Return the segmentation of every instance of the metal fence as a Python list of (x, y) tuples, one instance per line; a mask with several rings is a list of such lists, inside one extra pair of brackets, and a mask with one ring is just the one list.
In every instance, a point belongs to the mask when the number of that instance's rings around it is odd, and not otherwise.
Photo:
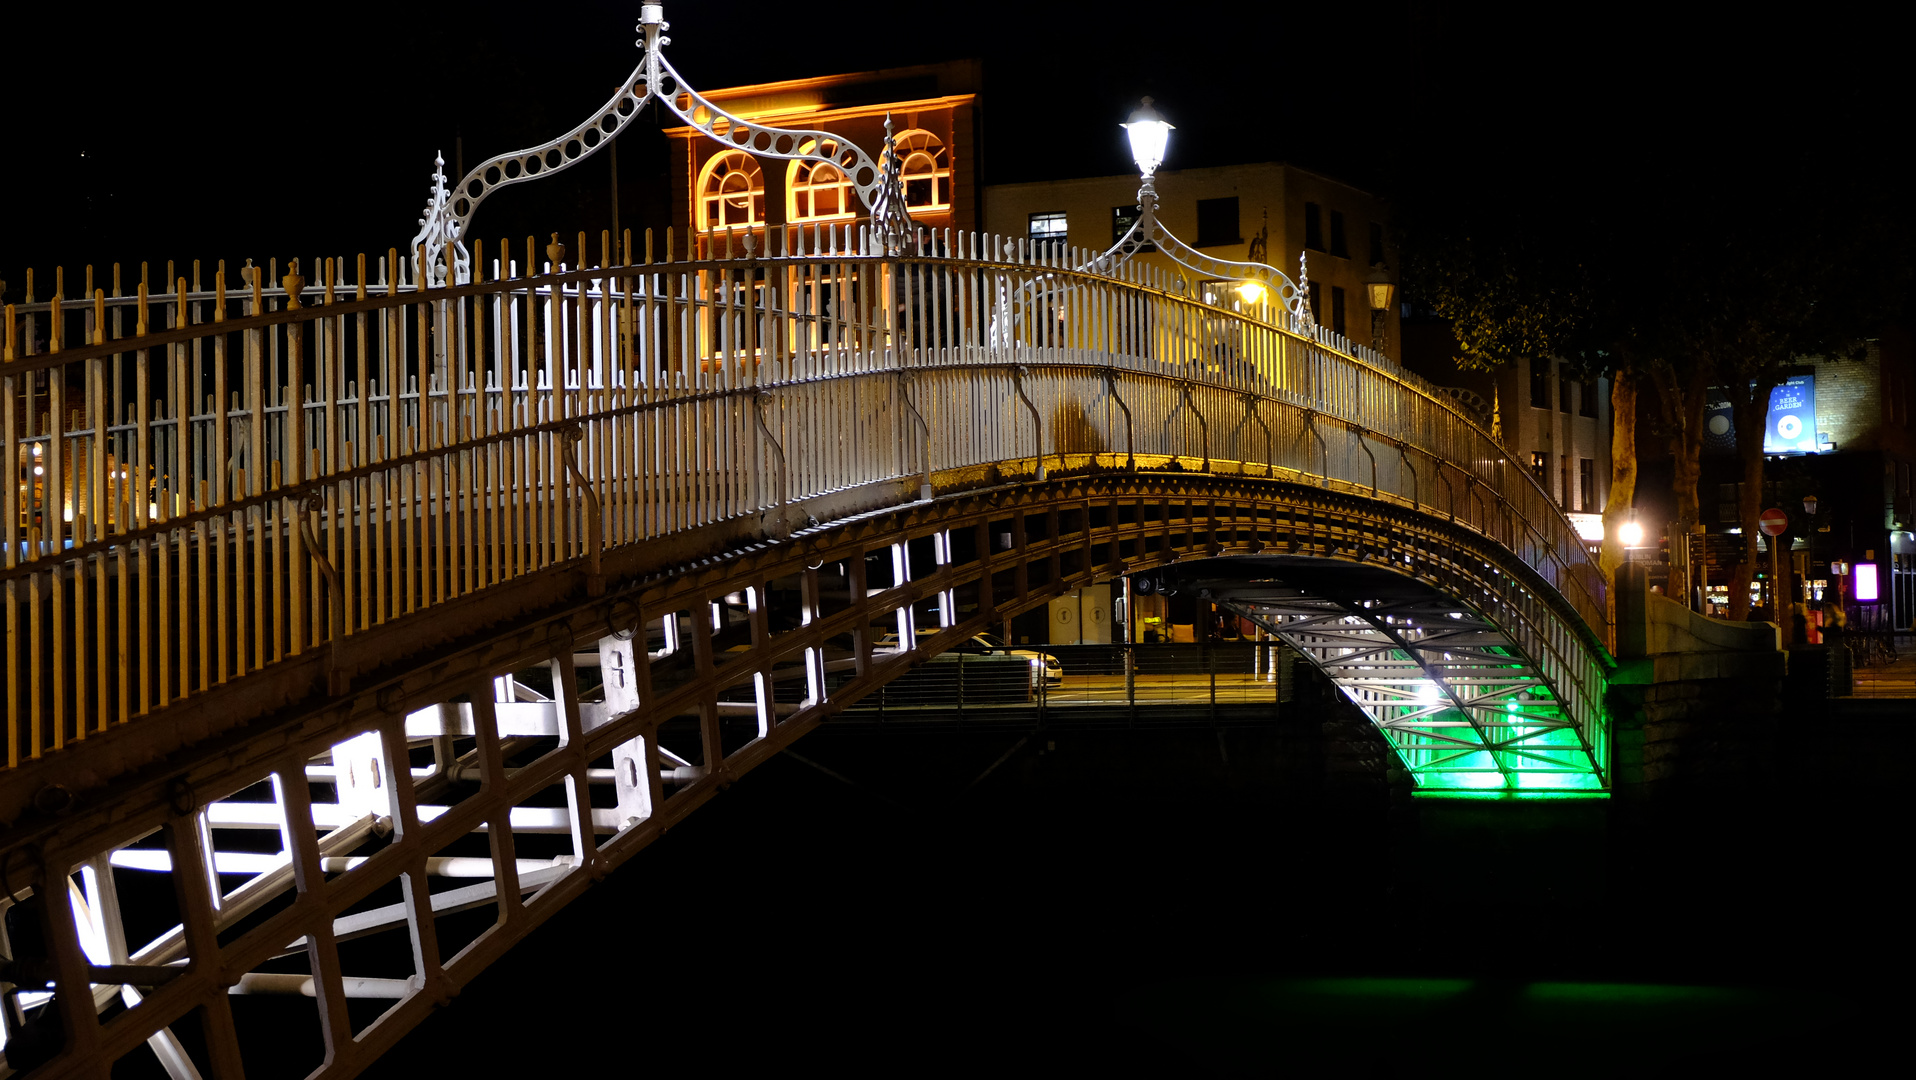
[(1270, 719), (1281, 702), (1292, 700), (1297, 654), (1279, 641), (1176, 644), (1026, 645), (1021, 650), (1046, 654), (1057, 660), (1062, 673), (1046, 678), (1043, 666), (1017, 654), (942, 654), (847, 709), (839, 719), (857, 722), (1044, 722), (1053, 723), (1116, 722), (1132, 726), (1220, 717)]
[[(423, 289), (402, 279), (410, 258), (323, 260), (313, 281), (250, 269), (236, 290), (220, 269), (207, 289), (184, 275), (70, 301), (61, 296), (7, 308), (0, 449), (19, 475), (0, 489), (8, 765), (46, 753), (321, 645), (559, 565), (596, 562), (604, 550), (746, 517), (775, 537), (800, 521), (792, 503), (832, 491), (993, 463), (1013, 478), (1084, 465), (1165, 464), (1282, 476), (1411, 505), (1482, 531), (1515, 552), (1565, 598), (1598, 641), (1609, 640), (1602, 581), (1571, 526), (1533, 479), (1444, 395), (1378, 357), (1317, 331), (1306, 337), (1281, 308), (1221, 309), (1139, 265), (1093, 274), (1084, 252), (1033, 253), (1021, 242), (973, 234), (921, 235), (913, 252), (889, 256), (860, 230), (820, 227), (772, 237), (774, 251), (726, 238), (723, 258), (675, 261), (670, 231), (660, 251), (600, 236), (598, 266), (571, 267), (561, 246), (475, 246), (472, 284)], [(1540, 650), (1583, 650), (1576, 625), (1532, 628)]]

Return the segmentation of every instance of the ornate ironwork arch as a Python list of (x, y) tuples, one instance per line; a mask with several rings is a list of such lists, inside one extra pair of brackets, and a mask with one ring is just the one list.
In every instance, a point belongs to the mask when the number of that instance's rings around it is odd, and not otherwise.
[(762, 157), (829, 164), (845, 173), (872, 217), (874, 231), (891, 254), (900, 254), (913, 231), (900, 178), (900, 163), (887, 116), (885, 148), (878, 162), (843, 136), (820, 130), (774, 128), (734, 116), (690, 87), (661, 52), (671, 42), (661, 3), (640, 6), (641, 60), (608, 102), (574, 129), (548, 142), (493, 157), (468, 171), (455, 185), (447, 186), (442, 155), (436, 158), (428, 200), (410, 249), (416, 264), (423, 250), (426, 267), (415, 266), (415, 281), (437, 286), (447, 284), (449, 269), (454, 283), (470, 282), (470, 258), (463, 240), (475, 211), (490, 195), (501, 189), (560, 172), (586, 159), (624, 130), (648, 103), (655, 101), (693, 128), (720, 143)]

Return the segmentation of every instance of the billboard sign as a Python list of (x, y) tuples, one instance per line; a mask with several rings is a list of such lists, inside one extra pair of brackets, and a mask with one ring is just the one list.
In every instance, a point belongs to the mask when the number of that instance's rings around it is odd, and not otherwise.
[(1812, 453), (1817, 451), (1817, 434), (1814, 375), (1793, 375), (1772, 390), (1766, 420), (1763, 448), (1764, 454)]
[[(1765, 423), (1763, 450), (1764, 454), (1792, 454), (1818, 452), (1814, 374), (1792, 375), (1771, 391)], [(1731, 402), (1722, 388), (1711, 387), (1704, 406), (1702, 450), (1705, 455), (1730, 455), (1737, 451)]]

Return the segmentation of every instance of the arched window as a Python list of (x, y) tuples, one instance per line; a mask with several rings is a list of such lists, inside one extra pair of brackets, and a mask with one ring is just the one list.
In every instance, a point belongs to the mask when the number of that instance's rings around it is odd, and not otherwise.
[[(799, 160), (791, 164), (787, 177), (788, 220), (795, 222), (850, 219), (856, 216), (858, 205), (855, 190), (845, 172), (832, 164)], [(838, 145), (828, 139), (821, 150), (816, 140), (806, 139), (799, 149), (804, 153), (821, 152), (826, 156), (837, 157)]]
[(949, 154), (939, 139), (930, 132), (920, 129), (908, 129), (894, 139), (902, 157), (901, 174), (908, 208), (914, 210), (948, 210), (951, 202), (951, 175)]
[(765, 220), (763, 175), (757, 161), (746, 152), (733, 150), (715, 156), (705, 164), (699, 188), (699, 228), (705, 232), (721, 231), (728, 228), (749, 228), (763, 225)]

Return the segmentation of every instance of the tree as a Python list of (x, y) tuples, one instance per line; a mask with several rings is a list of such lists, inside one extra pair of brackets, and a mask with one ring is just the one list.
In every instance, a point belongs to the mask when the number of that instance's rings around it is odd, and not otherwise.
[(1654, 422), (1673, 456), (1676, 515), (1672, 535), (1686, 535), (1698, 524), (1703, 416), (1713, 387), (1730, 398), (1744, 481), (1738, 510), (1747, 551), (1731, 587), (1733, 618), (1745, 614), (1763, 489), (1762, 434), (1770, 392), (1801, 357), (1852, 352), (1906, 301), (1909, 268), (1906, 217), (1888, 191), (1871, 187), (1826, 162), (1799, 164), (1713, 160), (1672, 170), (1584, 169), (1576, 182), (1556, 186), (1472, 176), (1469, 185), (1445, 178), (1423, 192), (1406, 192), (1401, 237), (1408, 259), (1406, 288), (1453, 324), (1465, 366), (1494, 367), (1528, 357), (1557, 356), (1586, 373), (1612, 377), (1613, 467), (1601, 568), (1609, 575), (1622, 560), (1615, 529), (1635, 497), (1635, 401), (1640, 380), (1654, 390)]
[(1691, 279), (1687, 293), (1693, 306), (1672, 326), (1676, 346), (1705, 361), (1731, 405), (1741, 478), (1737, 512), (1745, 550), (1730, 582), (1731, 619), (1747, 615), (1750, 585), (1757, 565), (1757, 520), (1763, 506), (1765, 472), (1764, 435), (1771, 394), (1800, 362), (1810, 358), (1858, 358), (1886, 321), (1895, 317), (1908, 285), (1909, 267), (1897, 208), (1886, 198), (1841, 169), (1775, 168), (1765, 171), (1766, 182), (1719, 193), (1696, 211), (1699, 225), (1682, 244), (1680, 263)]
[(1612, 206), (1592, 200), (1562, 199), (1533, 183), (1461, 182), (1462, 170), (1435, 170), (1406, 186), (1398, 196), (1400, 241), (1406, 257), (1406, 291), (1452, 324), (1465, 368), (1491, 369), (1533, 358), (1559, 358), (1588, 380), (1607, 375), (1611, 380), (1612, 470), (1604, 512), (1605, 534), (1600, 566), (1608, 577), (1624, 559), (1617, 528), (1629, 517), (1637, 483), (1636, 434), (1639, 377), (1658, 371), (1645, 329), (1658, 324), (1626, 297), (1632, 257), (1619, 241)]

